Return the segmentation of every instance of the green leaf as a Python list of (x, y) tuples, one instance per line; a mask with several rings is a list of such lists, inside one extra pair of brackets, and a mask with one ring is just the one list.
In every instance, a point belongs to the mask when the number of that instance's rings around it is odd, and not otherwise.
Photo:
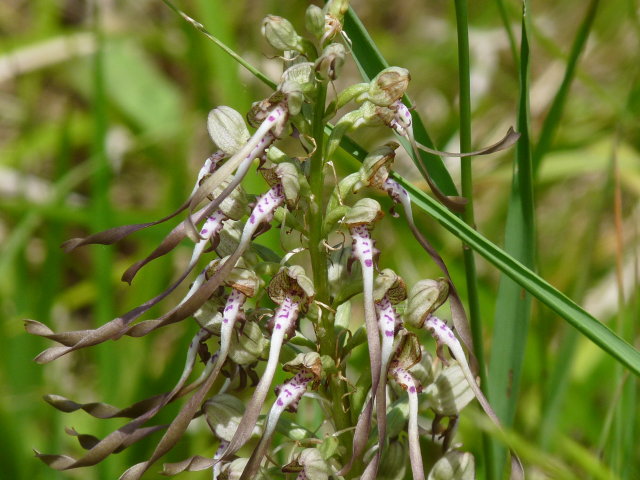
[[(500, 280), (496, 305), (494, 327), (488, 379), (488, 395), (494, 410), (505, 426), (509, 427), (512, 425), (518, 399), (519, 386), (531, 313), (531, 296), (525, 293), (520, 285), (510, 278), (503, 274)], [(527, 30), (527, 3), (523, 7), (521, 30), (521, 42), (519, 72), (520, 87), (518, 111), (518, 130), (521, 136), (516, 146), (515, 162), (513, 166), (512, 187), (508, 207), (505, 234), (505, 251), (527, 267), (533, 269), (535, 256), (535, 212), (533, 200), (533, 179), (529, 130), (529, 48)], [(493, 443), (492, 472), (501, 472), (506, 456), (506, 450)]]

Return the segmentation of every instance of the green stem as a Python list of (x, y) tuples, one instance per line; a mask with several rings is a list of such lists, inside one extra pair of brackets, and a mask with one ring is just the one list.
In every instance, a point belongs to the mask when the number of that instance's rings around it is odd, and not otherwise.
[[(319, 83), (316, 98), (312, 129), (312, 133), (316, 144), (316, 148), (311, 158), (309, 177), (309, 183), (312, 195), (309, 213), (309, 248), (313, 273), (314, 284), (316, 291), (316, 299), (326, 305), (330, 304), (327, 261), (325, 250), (323, 244), (323, 232), (325, 199), (324, 192), (324, 126), (324, 120), (327, 86)], [(331, 399), (332, 415), (336, 430), (348, 429), (351, 425), (349, 413), (343, 410), (343, 397), (346, 393), (345, 384), (335, 375), (331, 375), (326, 392)], [(334, 316), (323, 310), (320, 320), (319, 328), (320, 354), (332, 356), (337, 364), (340, 359), (336, 357), (336, 337), (333, 326)], [(346, 433), (338, 437), (346, 455), (350, 454), (352, 450), (352, 435)]]
[[(455, 0), (455, 8), (457, 27), (460, 104), (460, 148), (462, 152), (471, 151), (471, 104), (467, 4), (467, 0)], [(463, 244), (463, 256), (467, 289), (470, 325), (482, 388), (485, 389), (488, 384), (485, 365), (484, 352), (476, 267), (474, 253), (468, 245)], [(463, 221), (475, 229), (475, 223), (473, 203), (473, 181), (471, 157), (462, 157), (461, 162), (461, 193), (467, 200), (466, 208), (462, 215)], [(483, 442), (486, 460), (490, 459), (489, 438), (483, 433)], [(492, 462), (487, 461), (487, 478), (494, 478), (493, 472), (488, 470)]]

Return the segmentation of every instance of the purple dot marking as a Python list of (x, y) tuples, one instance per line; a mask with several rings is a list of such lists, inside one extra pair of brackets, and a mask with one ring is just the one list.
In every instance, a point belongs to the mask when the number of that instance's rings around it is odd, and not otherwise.
[(277, 323), (279, 324), (276, 324), (276, 329), (278, 329), (278, 330), (282, 328), (281, 324)]
[(416, 393), (416, 388), (413, 386), (412, 385), (409, 389), (409, 392), (412, 393)]
[(271, 114), (268, 118), (269, 121), (274, 121), (275, 119), (276, 118), (272, 115)]
[(385, 334), (387, 337), (392, 337), (394, 333), (393, 330), (387, 330), (386, 329)]
[(284, 405), (283, 401), (280, 399), (277, 400), (277, 405), (281, 407), (282, 406)]
[(366, 259), (365, 262), (364, 262), (367, 267), (371, 267), (373, 264), (372, 260), (370, 259)]

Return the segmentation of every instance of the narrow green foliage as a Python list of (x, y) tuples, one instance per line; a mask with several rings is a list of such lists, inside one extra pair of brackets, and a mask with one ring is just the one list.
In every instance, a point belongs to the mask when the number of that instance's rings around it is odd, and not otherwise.
[[(512, 426), (519, 394), (521, 373), (531, 312), (531, 297), (518, 283), (503, 275), (500, 282), (496, 304), (492, 348), (490, 358), (488, 391), (497, 413), (505, 425)], [(532, 270), (535, 257), (535, 234), (532, 172), (529, 129), (529, 50), (527, 28), (528, 19), (527, 2), (523, 7), (519, 72), (520, 88), (518, 114), (518, 130), (521, 136), (517, 145), (505, 232), (505, 251)], [(496, 446), (492, 460), (492, 472), (501, 472), (504, 459), (504, 451)]]
[(568, 58), (564, 75), (562, 82), (555, 95), (542, 127), (538, 141), (532, 154), (532, 168), (535, 176), (538, 172), (543, 159), (545, 155), (550, 149), (555, 134), (560, 124), (562, 117), (564, 108), (567, 101), (571, 85), (575, 76), (578, 62), (588, 40), (597, 12), (600, 0), (591, 0), (584, 18), (579, 27), (577, 32)]

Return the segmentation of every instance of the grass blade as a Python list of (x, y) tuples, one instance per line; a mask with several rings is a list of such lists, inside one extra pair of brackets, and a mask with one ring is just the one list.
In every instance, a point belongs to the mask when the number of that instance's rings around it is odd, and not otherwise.
[[(500, 280), (496, 305), (492, 347), (490, 359), (488, 386), (489, 397), (496, 412), (506, 427), (512, 427), (518, 396), (520, 378), (531, 312), (531, 297), (523, 292), (521, 286), (503, 274)], [(518, 112), (518, 130), (521, 136), (516, 146), (516, 154), (505, 231), (505, 251), (529, 268), (533, 268), (535, 253), (535, 236), (533, 190), (529, 128), (529, 48), (527, 34), (528, 13), (526, 1), (523, 6), (519, 72), (520, 90)], [(506, 454), (505, 450), (494, 444), (491, 471), (502, 472)]]
[[(472, 150), (471, 135), (471, 97), (468, 22), (467, 0), (455, 0), (456, 24), (458, 40), (458, 58), (460, 103), (459, 107), (460, 115), (460, 152), (468, 152)], [(462, 249), (467, 290), (467, 299), (469, 311), (469, 322), (480, 379), (480, 384), (485, 392), (488, 384), (487, 374), (485, 365), (482, 324), (480, 316), (480, 304), (478, 290), (477, 270), (473, 251), (464, 245)], [(471, 157), (462, 157), (461, 162), (461, 194), (468, 200), (462, 217), (468, 225), (475, 227), (475, 221), (473, 199), (473, 174)], [(494, 473), (488, 468), (492, 465), (489, 460), (491, 451), (489, 437), (483, 433), (483, 442), (486, 470), (485, 474), (489, 478), (494, 478)]]
[(573, 43), (562, 82), (554, 98), (548, 113), (543, 124), (539, 139), (533, 152), (532, 163), (534, 175), (538, 173), (541, 162), (544, 156), (550, 148), (555, 133), (560, 123), (572, 81), (575, 76), (577, 63), (583, 51), (592, 28), (599, 4), (599, 0), (591, 0), (585, 16), (579, 28)]

